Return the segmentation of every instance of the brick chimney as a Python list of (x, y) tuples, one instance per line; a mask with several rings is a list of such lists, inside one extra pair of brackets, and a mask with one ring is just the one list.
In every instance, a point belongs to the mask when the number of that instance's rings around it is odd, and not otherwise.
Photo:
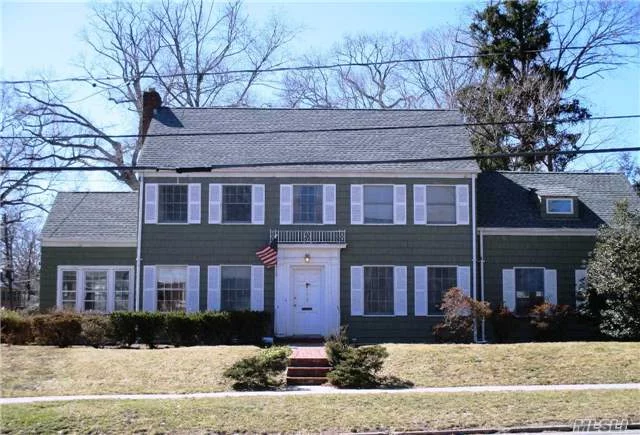
[(148, 90), (143, 92), (142, 105), (142, 117), (140, 129), (140, 136), (145, 137), (156, 109), (160, 108), (162, 104), (162, 100), (160, 94), (153, 88), (149, 88)]

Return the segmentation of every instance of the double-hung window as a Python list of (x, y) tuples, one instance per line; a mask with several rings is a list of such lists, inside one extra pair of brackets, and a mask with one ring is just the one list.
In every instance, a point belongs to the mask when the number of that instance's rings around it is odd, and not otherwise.
[(443, 297), (447, 290), (457, 286), (457, 267), (438, 267), (435, 266), (427, 268), (427, 294), (428, 299), (427, 303), (428, 309), (428, 315), (441, 315), (442, 311), (440, 307)]
[(163, 223), (187, 223), (188, 219), (188, 185), (158, 185), (158, 222)]
[(178, 266), (173, 267), (169, 266), (161, 266), (157, 268), (157, 311), (184, 311), (186, 307), (187, 275), (187, 271), (186, 267)]
[(366, 224), (370, 223), (377, 224), (393, 224), (394, 220), (394, 197), (393, 186), (365, 185), (363, 188), (364, 222)]
[(124, 311), (133, 310), (133, 268), (126, 266), (62, 266), (58, 268), (57, 308), (81, 311), (96, 311), (101, 312)]
[(323, 222), (323, 185), (293, 185), (293, 224), (318, 224)]
[(251, 223), (252, 185), (222, 185), (222, 191), (223, 195), (222, 200), (222, 223)]
[(223, 311), (239, 311), (250, 310), (251, 306), (251, 266), (221, 266), (221, 294), (220, 309)]
[(394, 315), (394, 267), (364, 267), (364, 315)]
[(534, 306), (544, 302), (545, 298), (544, 268), (515, 268), (516, 313), (520, 315), (526, 315)]
[(470, 221), (469, 185), (465, 184), (455, 185), (421, 185), (417, 184), (413, 186), (414, 198), (414, 224), (441, 225), (468, 225)]
[(427, 186), (426, 189), (427, 215), (427, 224), (456, 224), (456, 186)]

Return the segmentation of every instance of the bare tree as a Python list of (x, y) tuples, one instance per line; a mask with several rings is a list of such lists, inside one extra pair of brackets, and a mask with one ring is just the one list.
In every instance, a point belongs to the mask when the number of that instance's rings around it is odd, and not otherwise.
[[(255, 89), (263, 84), (264, 70), (277, 66), (283, 61), (284, 49), (294, 33), (278, 19), (274, 18), (260, 28), (242, 15), (240, 2), (219, 6), (202, 0), (186, 0), (178, 3), (165, 0), (161, 3), (129, 2), (97, 3), (84, 38), (91, 53), (82, 63), (88, 78), (83, 83), (89, 84), (114, 105), (114, 110), (134, 115), (135, 122), (126, 131), (139, 133), (136, 139), (122, 139), (114, 137), (118, 131), (93, 117), (80, 105), (71, 103), (59, 88), (48, 85), (21, 89), (20, 94), (30, 102), (31, 108), (28, 114), (29, 133), (33, 138), (54, 148), (56, 156), (75, 165), (92, 166), (108, 164), (112, 166), (136, 165), (143, 142), (143, 94), (145, 87), (154, 86), (164, 93), (166, 104), (190, 107), (206, 107), (216, 105), (247, 105), (251, 103)], [(125, 169), (110, 170), (115, 179), (137, 190), (138, 182), (132, 170)], [(243, 68), (247, 73), (230, 73)], [(96, 136), (88, 139), (82, 135)]]
[[(304, 57), (302, 63), (309, 65), (331, 64), (338, 65), (330, 69), (306, 69), (290, 72), (285, 75), (282, 84), (282, 97), (286, 104), (293, 107), (381, 109), (415, 108), (417, 99), (410, 84), (406, 79), (402, 63), (392, 61), (405, 58), (409, 52), (408, 41), (391, 34), (379, 33), (345, 37), (341, 42), (333, 47), (328, 54), (322, 55), (315, 54)], [(361, 64), (357, 66), (340, 66), (345, 64)]]

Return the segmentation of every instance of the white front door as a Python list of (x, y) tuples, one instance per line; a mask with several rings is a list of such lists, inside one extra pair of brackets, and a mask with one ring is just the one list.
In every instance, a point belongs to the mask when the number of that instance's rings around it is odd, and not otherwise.
[(295, 267), (293, 273), (293, 313), (294, 335), (321, 335), (324, 333), (323, 320), (323, 311), (325, 288), (324, 288), (322, 268), (318, 267)]

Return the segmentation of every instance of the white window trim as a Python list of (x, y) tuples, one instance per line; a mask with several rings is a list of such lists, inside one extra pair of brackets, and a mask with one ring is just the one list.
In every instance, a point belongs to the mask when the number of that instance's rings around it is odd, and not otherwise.
[[(429, 284), (428, 280), (429, 274), (429, 268), (456, 268), (456, 287), (457, 285), (457, 269), (460, 267), (466, 267), (459, 265), (441, 265), (432, 264), (428, 265), (418, 265), (426, 267), (427, 273), (427, 279), (425, 283), (425, 298), (427, 305), (426, 316), (418, 316), (420, 317), (424, 317), (439, 318), (444, 317), (444, 314), (429, 314)], [(415, 275), (414, 280), (415, 282)], [(415, 283), (414, 286), (415, 288)]]
[[(253, 184), (249, 183), (217, 183), (221, 185), (220, 211), (220, 217), (221, 221), (211, 225), (230, 225), (234, 226), (237, 225), (241, 226), (252, 225), (262, 225), (260, 224), (256, 224), (251, 221), (254, 202), (253, 193)], [(224, 222), (223, 218), (224, 200), (224, 186), (247, 186), (251, 188), (250, 218), (249, 222)], [(266, 191), (264, 195), (266, 196)], [(266, 203), (266, 197), (265, 201)]]
[[(394, 221), (394, 213), (393, 213), (395, 205), (394, 197), (395, 193), (394, 188), (395, 184), (381, 183), (368, 183), (359, 185), (362, 186), (362, 223), (354, 224), (350, 224), (353, 225), (380, 226), (403, 225), (401, 224), (395, 224)], [(366, 203), (364, 199), (364, 191), (366, 186), (383, 186), (392, 188), (392, 199), (391, 203), (392, 209), (392, 221), (389, 223), (365, 223), (365, 214), (364, 212)], [(406, 206), (406, 197), (405, 199), (405, 208)]]
[[(436, 227), (441, 226), (464, 226), (457, 223), (457, 191), (456, 186), (459, 184), (424, 184), (425, 188), (425, 224), (418, 224), (423, 225)], [(454, 194), (454, 208), (456, 213), (456, 217), (455, 222), (451, 223), (429, 223), (428, 218), (429, 204), (427, 191), (429, 187), (449, 187), (453, 188)]]
[[(363, 300), (364, 301), (366, 289), (365, 281), (364, 276), (364, 268), (371, 267), (391, 267), (394, 271), (394, 276), (392, 292), (392, 302), (395, 297), (395, 267), (403, 265), (395, 265), (366, 264), (362, 265), (355, 265), (363, 267), (363, 280), (362, 284)], [(395, 313), (389, 314), (365, 314), (364, 302), (363, 304), (363, 314), (356, 317), (384, 318), (399, 317), (407, 317), (407, 315), (396, 315)], [(407, 287), (407, 294), (408, 292), (408, 285)]]
[[(332, 225), (336, 224), (324, 224), (324, 183), (296, 183), (291, 185), (291, 224), (280, 224), (283, 225), (296, 225), (313, 226)], [(322, 193), (321, 198), (321, 202), (322, 218), (323, 222), (317, 223), (313, 223), (295, 222), (295, 186), (320, 186)], [(336, 187), (336, 205), (337, 203), (337, 185)], [(337, 215), (337, 209), (336, 212)]]
[(149, 266), (155, 266), (155, 285), (154, 283), (155, 291), (155, 303), (154, 312), (162, 312), (158, 310), (158, 282), (159, 270), (163, 268), (183, 268), (185, 273), (185, 298), (184, 300), (185, 308), (184, 312), (187, 313), (187, 309), (186, 305), (187, 303), (188, 279), (189, 279), (188, 272), (188, 267), (196, 264), (154, 264)]
[[(549, 197), (545, 198), (545, 213), (551, 215), (573, 215), (574, 213), (574, 198), (568, 197)], [(549, 205), (550, 201), (569, 201), (571, 205), (571, 211), (569, 212), (553, 212), (549, 211)]]
[[(155, 225), (179, 226), (184, 225), (194, 225), (189, 223), (189, 185), (194, 183), (175, 182), (177, 183), (152, 183), (157, 185), (156, 204), (156, 209), (157, 219)], [(187, 190), (187, 218), (185, 222), (160, 222), (160, 218), (159, 214), (160, 208), (160, 186), (165, 186), (170, 184), (171, 186), (180, 185), (186, 186)]]
[(128, 310), (133, 312), (135, 278), (133, 266), (116, 266), (110, 265), (106, 266), (90, 265), (86, 266), (70, 265), (61, 265), (57, 267), (56, 284), (56, 305), (57, 309), (62, 309), (62, 276), (63, 272), (76, 272), (76, 296), (75, 311), (80, 312), (85, 311), (83, 306), (78, 306), (79, 301), (85, 302), (85, 273), (98, 271), (103, 272), (107, 272), (107, 308), (106, 313), (113, 312), (114, 306), (109, 307), (109, 301), (115, 301), (115, 271), (125, 271), (129, 272), (129, 293)]

